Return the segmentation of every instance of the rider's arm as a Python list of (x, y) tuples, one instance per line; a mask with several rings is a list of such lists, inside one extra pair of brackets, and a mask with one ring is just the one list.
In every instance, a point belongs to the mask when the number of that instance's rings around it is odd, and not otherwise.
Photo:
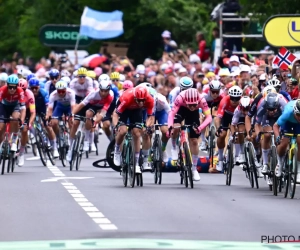
[(178, 111), (182, 103), (182, 97), (180, 96), (178, 96), (175, 101), (173, 106), (170, 112), (169, 111), (168, 120), (168, 127), (172, 127), (174, 123), (174, 118)]
[(273, 124), (273, 129), (275, 137), (276, 139), (278, 137), (280, 132), (279, 133), (280, 129), (280, 128), (278, 124), (277, 123), (276, 121), (274, 125)]
[(150, 127), (154, 125), (155, 121), (155, 116), (153, 115), (150, 116), (149, 115), (146, 121), (146, 127)]
[(202, 131), (204, 129), (211, 123), (212, 119), (211, 113), (207, 103), (205, 99), (206, 98), (202, 98), (200, 101), (200, 107), (198, 107), (202, 109), (202, 113), (205, 115), (205, 119), (204, 120), (200, 125), (198, 128), (198, 131)]
[(83, 102), (79, 103), (81, 104), (75, 105), (75, 107), (72, 112), (72, 114), (77, 114), (82, 108), (86, 106)]
[(27, 90), (28, 94), (27, 93), (28, 97), (29, 108), (31, 115), (30, 114), (29, 124), (31, 124), (32, 125), (34, 121), (36, 115), (36, 111), (35, 98), (33, 94), (30, 90)]

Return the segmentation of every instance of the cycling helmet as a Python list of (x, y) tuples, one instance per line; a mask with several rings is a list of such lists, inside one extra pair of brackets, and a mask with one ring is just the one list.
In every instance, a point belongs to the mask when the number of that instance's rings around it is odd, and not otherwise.
[(82, 75), (87, 76), (87, 69), (83, 67), (79, 68), (77, 71), (77, 75)]
[(69, 71), (65, 69), (61, 71), (61, 77), (70, 77), (71, 75)]
[(0, 76), (0, 81), (5, 81), (6, 83), (8, 76), (8, 74), (6, 73), (1, 73)]
[(118, 72), (113, 72), (112, 74), (111, 72), (110, 79), (115, 79), (119, 80), (120, 78), (120, 73)]
[(281, 87), (281, 83), (277, 78), (276, 76), (274, 79), (274, 77), (268, 81), (267, 84), (267, 85), (272, 86), (275, 88), (280, 87)]
[(95, 74), (96, 72), (96, 76), (100, 76), (101, 75), (103, 70), (101, 69), (103, 68), (97, 67), (95, 68), (94, 69)]
[(209, 85), (210, 89), (213, 90), (220, 90), (221, 88), (221, 84), (218, 80), (214, 80), (210, 82)]
[(148, 91), (146, 87), (144, 86), (138, 85), (138, 86), (134, 88), (134, 97), (137, 99), (145, 99), (147, 96)]
[(27, 90), (28, 85), (27, 80), (23, 79), (20, 79), (18, 85), (20, 87), (25, 90), (26, 88)]
[(249, 107), (251, 103), (251, 98), (247, 96), (243, 96), (240, 101), (240, 104), (239, 105), (243, 108), (245, 109)]
[(24, 68), (19, 68), (17, 71), (17, 75), (22, 77), (26, 77), (24, 75), (27, 70)]
[(32, 73), (28, 75), (26, 79), (28, 81), (31, 79), (36, 77), (35, 74)]
[(109, 90), (111, 88), (111, 84), (110, 80), (101, 80), (103, 81), (99, 82), (99, 89)]
[(57, 69), (53, 69), (49, 71), (49, 74), (50, 78), (54, 78), (58, 77), (60, 73), (59, 72)]
[(118, 80), (122, 83), (126, 80), (125, 76), (126, 75), (120, 74), (120, 79)]
[(63, 80), (59, 80), (55, 85), (55, 86), (57, 90), (66, 89), (67, 87), (67, 83), (64, 81)]
[(71, 79), (67, 76), (63, 77), (62, 76), (61, 80), (64, 81), (69, 85), (69, 84), (71, 81)]
[(274, 93), (270, 93), (268, 94), (267, 95), (265, 101), (265, 105), (266, 109), (276, 109), (278, 107), (279, 103), (279, 99), (278, 94)]
[(26, 79), (28, 75), (32, 73), (30, 70), (24, 70), (23, 75), (24, 78)]
[(270, 93), (277, 93), (276, 89), (272, 86), (270, 85), (268, 86), (266, 86), (263, 90), (262, 92), (263, 98), (267, 98), (265, 97)]
[(36, 78), (31, 78), (28, 83), (29, 83), (29, 87), (36, 87), (40, 86), (40, 83), (38, 79)]
[(183, 90), (185, 90), (191, 88), (193, 86), (193, 82), (191, 78), (186, 76), (182, 77), (181, 77), (179, 81), (180, 85), (180, 89)]
[(123, 90), (130, 89), (134, 87), (133, 83), (131, 82), (133, 81), (128, 80), (124, 81), (122, 88), (123, 86)]
[(200, 94), (197, 89), (193, 88), (190, 88), (184, 91), (185, 102), (187, 105), (194, 104), (198, 104), (200, 100)]
[(300, 99), (296, 100), (296, 101), (293, 108), (294, 112), (294, 114), (300, 114)]
[(101, 75), (100, 75), (98, 79), (99, 83), (102, 81), (109, 81), (110, 79), (108, 75), (107, 74), (103, 74)]
[(87, 76), (93, 79), (96, 79), (96, 73), (94, 71), (90, 70), (88, 71), (87, 72)]
[(139, 85), (139, 86), (143, 86), (148, 88), (152, 88), (152, 87), (151, 83), (145, 82), (140, 84)]
[(237, 86), (234, 86), (230, 88), (228, 92), (228, 95), (232, 97), (241, 97), (243, 93), (242, 89), (241, 88)]
[(7, 84), (13, 84), (17, 85), (19, 83), (19, 79), (17, 75), (15, 74), (11, 74), (13, 75), (8, 76), (7, 80)]

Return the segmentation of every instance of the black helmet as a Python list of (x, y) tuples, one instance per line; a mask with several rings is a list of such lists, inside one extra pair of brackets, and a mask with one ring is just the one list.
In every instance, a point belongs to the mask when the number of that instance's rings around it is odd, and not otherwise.
[(278, 94), (276, 93), (269, 93), (266, 98), (265, 101), (266, 109), (274, 109), (278, 108), (279, 102)]

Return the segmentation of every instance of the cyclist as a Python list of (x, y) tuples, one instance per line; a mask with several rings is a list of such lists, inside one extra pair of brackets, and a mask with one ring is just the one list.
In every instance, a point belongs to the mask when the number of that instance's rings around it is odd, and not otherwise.
[[(118, 98), (119, 98), (119, 91), (115, 84), (111, 84), (111, 90), (112, 90), (114, 95), (114, 99), (109, 109), (107, 110), (106, 115), (102, 120), (103, 129), (109, 141), (110, 141), (113, 139), (113, 135), (110, 129), (111, 125), (112, 115), (116, 107), (116, 103)], [(98, 80), (100, 85), (102, 81), (106, 81), (111, 79), (109, 77), (107, 74), (102, 74)], [(115, 77), (115, 79), (117, 78), (118, 72), (114, 72), (111, 76)], [(117, 74), (113, 74), (116, 73), (117, 73)]]
[[(81, 103), (84, 98), (90, 93), (93, 91), (93, 80), (89, 77), (87, 77), (87, 69), (83, 67), (78, 69), (78, 73), (77, 78), (74, 78), (70, 83), (70, 89), (74, 91), (75, 92), (75, 96), (76, 104), (77, 104)], [(70, 138), (75, 138), (75, 135), (77, 130), (80, 123), (80, 118), (77, 116), (85, 116), (87, 109), (85, 105), (75, 116), (73, 125), (72, 126), (70, 133)], [(89, 151), (89, 137), (85, 137), (84, 145), (83, 150), (85, 151)], [(87, 131), (88, 134), (91, 131)]]
[(282, 95), (286, 100), (288, 102), (292, 100), (291, 97), (288, 92), (281, 90), (281, 84), (280, 80), (277, 79), (276, 75), (274, 75), (273, 78), (268, 81), (268, 86), (273, 86), (276, 90), (276, 92)]
[[(111, 85), (110, 80), (105, 81), (107, 82), (103, 81), (99, 84), (99, 89), (93, 91), (88, 94), (88, 96), (83, 99), (80, 104), (79, 104), (74, 108), (73, 113), (75, 116), (85, 107), (87, 106), (85, 116), (88, 118), (92, 118), (96, 115), (95, 124), (97, 124), (105, 117), (106, 113), (110, 106), (114, 98), (112, 90), (110, 92)], [(90, 119), (87, 119), (85, 125), (85, 132), (84, 147), (87, 143), (87, 149), (91, 143), (90, 136), (90, 131), (92, 127), (92, 123)], [(72, 138), (70, 134), (70, 150), (68, 151), (67, 158), (68, 161), (71, 161), (72, 156), (72, 152), (71, 150), (75, 135)]]
[(24, 165), (24, 155), (26, 144), (28, 140), (28, 129), (31, 130), (36, 114), (35, 103), (35, 99), (33, 94), (28, 88), (27, 90), (28, 85), (27, 80), (26, 80), (22, 78), (18, 80), (20, 81), (19, 82), (18, 86), (23, 89), (24, 93), (26, 109), (26, 113), (25, 122), (23, 128), (21, 132), (21, 144), (20, 149), (19, 160), (18, 164), (20, 167)]
[(48, 92), (49, 96), (50, 96), (53, 91), (55, 91), (55, 86), (60, 77), (60, 74), (58, 70), (57, 69), (53, 69), (49, 71), (49, 74), (50, 80), (45, 83), (44, 89)]
[(223, 154), (225, 146), (225, 139), (227, 134), (227, 130), (222, 128), (229, 128), (229, 124), (231, 124), (232, 119), (235, 108), (238, 106), (243, 93), (242, 89), (240, 87), (236, 86), (232, 86), (228, 91), (228, 95), (224, 97), (220, 103), (218, 108), (216, 122), (215, 120), (217, 131), (217, 145), (218, 149), (219, 161), (216, 167), (217, 171), (222, 171), (223, 169)]
[[(193, 178), (196, 182), (200, 180), (200, 176), (197, 170), (198, 154), (199, 154), (198, 141), (199, 134), (209, 125), (212, 120), (209, 108), (206, 101), (200, 94), (197, 89), (191, 88), (181, 92), (177, 97), (175, 101), (172, 109), (169, 114), (168, 121), (168, 131), (172, 130), (172, 147), (171, 152), (173, 161), (178, 159), (177, 139), (181, 128), (172, 128), (175, 127), (180, 126), (181, 122), (185, 119), (185, 125), (190, 125), (197, 124), (198, 127), (189, 130), (189, 143), (192, 156), (193, 174)], [(200, 125), (200, 121), (199, 108), (201, 108), (205, 116), (204, 122)]]
[(71, 81), (71, 79), (69, 77), (65, 76), (66, 77), (61, 77), (63, 78), (59, 79), (66, 82), (68, 87), (69, 87), (69, 85)]
[(116, 109), (113, 115), (113, 123), (115, 127), (120, 121), (118, 128), (118, 132), (116, 136), (116, 141), (114, 153), (114, 163), (117, 167), (121, 165), (121, 156), (120, 147), (122, 143), (127, 132), (127, 128), (126, 126), (128, 119), (131, 124), (135, 124), (132, 132), (135, 151), (136, 173), (142, 173), (139, 165), (140, 145), (140, 139), (143, 120), (142, 110), (146, 108), (148, 117), (146, 121), (146, 127), (150, 127), (154, 125), (155, 119), (153, 115), (154, 111), (154, 99), (149, 93), (146, 87), (142, 86), (138, 86), (124, 92), (117, 102)]
[[(14, 119), (21, 119), (21, 125), (23, 125), (25, 120), (26, 111), (25, 102), (24, 92), (22, 88), (18, 87), (19, 79), (17, 75), (13, 74), (7, 78), (7, 85), (0, 88), (0, 140), (3, 140), (3, 136), (5, 132), (5, 119), (9, 119), (11, 117)], [(16, 142), (18, 137), (19, 123), (18, 121), (10, 121), (10, 130), (13, 134), (11, 147), (11, 151), (17, 151), (17, 146)]]
[(111, 80), (113, 85), (115, 85), (118, 89), (119, 90), (123, 89), (122, 88), (122, 84), (120, 82), (120, 76), (119, 72), (112, 72), (110, 76), (110, 80)]
[[(283, 163), (285, 154), (289, 144), (289, 138), (285, 137), (286, 136), (280, 137), (279, 133), (280, 127), (284, 134), (285, 133), (300, 134), (300, 99), (291, 101), (286, 105), (282, 114), (279, 118), (275, 123), (273, 127), (277, 143), (281, 142), (277, 147), (277, 152), (278, 164), (275, 170), (276, 176), (281, 176)], [(300, 150), (298, 150), (297, 159), (298, 171), (297, 178), (297, 182), (300, 182)], [(297, 140), (297, 148), (300, 149), (300, 138), (298, 135)]]
[[(48, 120), (49, 117), (52, 117), (51, 123), (52, 129), (53, 129), (56, 136), (60, 136), (59, 135), (58, 117), (62, 117), (62, 115), (69, 115), (74, 108), (76, 103), (75, 100), (75, 92), (69, 88), (67, 87), (67, 83), (63, 81), (58, 81), (55, 86), (56, 90), (50, 95), (49, 102), (47, 110), (45, 119)], [(53, 150), (53, 155), (54, 157), (54, 152), (57, 151), (57, 143), (55, 138), (51, 142)], [(54, 102), (57, 102), (56, 106), (54, 108)]]
[(3, 73), (5, 72), (1, 73), (0, 74), (0, 87), (7, 85), (6, 84), (7, 79), (8, 77), (7, 73)]
[(169, 94), (169, 103), (171, 108), (173, 107), (176, 97), (178, 96), (180, 92), (187, 89), (192, 88), (194, 84), (192, 79), (190, 77), (184, 76), (185, 77), (181, 77), (179, 81), (180, 86), (178, 86), (171, 90), (171, 92)]
[(90, 70), (88, 71), (87, 72), (87, 76), (91, 78), (93, 82), (93, 87), (94, 89), (98, 89), (99, 88), (99, 84), (97, 80), (96, 79), (96, 73), (94, 71)]
[(119, 91), (119, 96), (121, 96), (125, 90), (126, 91), (128, 89), (132, 89), (134, 86), (135, 85), (131, 82), (133, 81), (127, 80), (125, 81), (124, 82), (122, 86), (123, 89)]

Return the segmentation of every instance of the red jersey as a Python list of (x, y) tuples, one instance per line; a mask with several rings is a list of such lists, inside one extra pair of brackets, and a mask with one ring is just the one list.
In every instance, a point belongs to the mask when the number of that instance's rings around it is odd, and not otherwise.
[(118, 114), (122, 114), (125, 110), (130, 109), (146, 109), (148, 115), (153, 115), (154, 111), (154, 100), (152, 96), (148, 93), (145, 99), (144, 105), (142, 107), (138, 106), (134, 96), (134, 89), (129, 89), (125, 91), (124, 91), (122, 95), (119, 99), (120, 104), (119, 105), (116, 110), (116, 111)]
[(25, 106), (25, 98), (23, 89), (19, 87), (18, 86), (16, 90), (12, 96), (9, 92), (7, 85), (6, 85), (0, 88), (0, 102), (4, 104), (5, 105), (15, 105), (20, 104), (21, 106)]
[(220, 119), (221, 118), (224, 116), (224, 112), (229, 113), (227, 114), (233, 115), (234, 111), (237, 106), (235, 106), (235, 107), (231, 105), (230, 100), (230, 96), (228, 95), (229, 96), (225, 96), (221, 101), (218, 108), (217, 115)]

